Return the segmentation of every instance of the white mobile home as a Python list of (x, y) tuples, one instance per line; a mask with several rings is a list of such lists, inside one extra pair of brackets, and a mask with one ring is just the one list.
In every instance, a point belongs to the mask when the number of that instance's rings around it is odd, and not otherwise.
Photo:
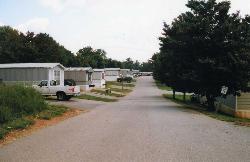
[(94, 69), (93, 77), (92, 78), (92, 82), (95, 86), (97, 88), (105, 88), (105, 73), (104, 69)]
[(222, 112), (228, 114), (239, 117), (244, 118), (249, 118), (250, 120), (250, 93), (248, 92), (244, 92), (246, 93), (241, 93), (241, 95), (240, 96), (228, 95), (225, 97), (217, 97), (216, 99), (215, 106), (217, 109), (217, 110)]
[(108, 81), (117, 81), (117, 80), (120, 76), (120, 68), (107, 68), (103, 69), (105, 70), (105, 80)]
[(138, 76), (140, 72), (139, 70), (134, 70), (134, 68), (131, 72), (132, 75), (134, 76)]
[(0, 64), (0, 79), (3, 83), (10, 84), (17, 84), (30, 85), (37, 84), (42, 80), (47, 80), (51, 81), (52, 80), (56, 80), (56, 84), (59, 85), (64, 85), (64, 71), (65, 67), (59, 63), (12, 63), (10, 64)]
[(131, 76), (130, 69), (120, 69), (120, 74), (124, 77), (126, 77)]
[(84, 91), (89, 91), (91, 89), (92, 85), (92, 79), (93, 69), (90, 67), (75, 67), (73, 68), (69, 67), (71, 68), (66, 68), (65, 71), (65, 79), (73, 79), (76, 83), (76, 85), (80, 86), (81, 90)]

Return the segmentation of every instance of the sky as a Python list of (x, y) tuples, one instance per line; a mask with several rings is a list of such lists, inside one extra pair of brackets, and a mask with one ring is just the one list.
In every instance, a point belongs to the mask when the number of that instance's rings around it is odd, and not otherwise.
[[(158, 38), (161, 34), (163, 26), (163, 22), (171, 23), (173, 19), (183, 12), (188, 10), (186, 6), (187, 0), (0, 0), (0, 25), (8, 25), (23, 32), (32, 31), (36, 33), (43, 32), (50, 34), (54, 39), (66, 48), (75, 53), (80, 49), (86, 46), (91, 46), (96, 49), (104, 49), (107, 53), (107, 57), (122, 61), (129, 57), (134, 60), (147, 61), (153, 54), (159, 50), (159, 42)], [(232, 5), (231, 12), (240, 10), (242, 15), (250, 14), (250, 0), (231, 0)]]

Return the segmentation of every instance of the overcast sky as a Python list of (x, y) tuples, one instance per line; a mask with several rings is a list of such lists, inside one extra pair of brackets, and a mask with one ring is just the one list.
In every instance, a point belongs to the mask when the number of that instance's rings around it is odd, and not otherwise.
[[(45, 32), (50, 34), (57, 41), (68, 49), (75, 53), (81, 48), (89, 45), (95, 48), (99, 48), (103, 49), (107, 52), (107, 56), (114, 59), (123, 60), (129, 57), (135, 60), (146, 61), (152, 56), (152, 54), (158, 51), (159, 45), (158, 37), (160, 36), (164, 20), (168, 24), (181, 13), (187, 10), (185, 6), (187, 0), (0, 0), (0, 25), (9, 25), (23, 32), (29, 31), (40, 32)], [(250, 14), (250, 0), (231, 0), (232, 4), (232, 11), (240, 10), (242, 14)]]

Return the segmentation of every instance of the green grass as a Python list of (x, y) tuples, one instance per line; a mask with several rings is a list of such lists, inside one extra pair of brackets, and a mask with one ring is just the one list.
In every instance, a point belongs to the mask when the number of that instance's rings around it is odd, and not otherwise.
[(176, 94), (175, 96), (175, 100), (173, 99), (173, 95), (171, 94), (163, 94), (163, 97), (168, 99), (173, 100), (177, 102), (181, 102), (190, 103), (191, 101), (191, 96), (190, 95), (186, 95), (186, 99), (184, 102), (183, 95), (179, 94)]
[(14, 119), (19, 118), (26, 115), (32, 115), (42, 111), (49, 107), (48, 106), (44, 99), (39, 92), (30, 87), (26, 87), (14, 85), (10, 86), (4, 85), (0, 85), (0, 124), (3, 124)]
[(112, 91), (123, 93), (129, 93), (133, 91), (130, 89), (125, 89), (125, 87), (122, 91), (122, 88), (111, 88), (113, 87), (110, 88), (112, 93)]
[(43, 119), (45, 120), (49, 120), (57, 116), (60, 116), (68, 110), (68, 108), (63, 106), (49, 105), (46, 109), (36, 114), (34, 114), (30, 116), (25, 115), (21, 117), (16, 118), (4, 123), (1, 123), (0, 126), (0, 139), (3, 139), (5, 135), (14, 130), (24, 129), (35, 123), (35, 118)]
[(106, 93), (105, 90), (92, 89), (91, 92), (94, 92), (102, 95), (106, 95), (116, 97), (123, 97), (126, 95), (122, 94), (112, 93), (113, 92), (109, 93)]
[(60, 116), (65, 113), (68, 109), (67, 107), (63, 106), (49, 105), (51, 106), (47, 107), (49, 108), (43, 111), (38, 114), (37, 115), (38, 118), (42, 119), (49, 120), (57, 116)]
[(95, 96), (85, 94), (83, 95), (78, 96), (76, 97), (80, 99), (91, 100), (98, 101), (109, 102), (113, 102), (117, 101), (117, 99), (113, 99), (101, 97)]
[(176, 99), (174, 100), (172, 96), (172, 95), (167, 94), (163, 94), (163, 97), (177, 103), (181, 104), (183, 109), (184, 108), (194, 110), (201, 113), (213, 118), (217, 119), (218, 120), (229, 122), (234, 122), (236, 124), (242, 124), (240, 125), (248, 124), (250, 123), (250, 119), (248, 119), (240, 118), (228, 115), (218, 112), (211, 112), (207, 111), (205, 107), (200, 107), (202, 106), (192, 103), (191, 104), (190, 98), (191, 97), (187, 95), (186, 98), (186, 102), (183, 101), (183, 96), (181, 95), (176, 95)]
[(167, 86), (163, 84), (159, 81), (156, 80), (155, 82), (157, 87), (162, 90), (171, 91), (172, 91), (172, 88)]
[[(122, 86), (122, 83), (118, 82), (117, 82), (110, 81), (106, 82), (106, 87), (108, 87), (108, 88), (113, 85), (118, 86)], [(131, 83), (125, 83), (124, 81), (123, 86), (126, 87), (135, 87), (135, 84)]]
[(24, 117), (22, 118), (13, 119), (13, 120), (0, 125), (0, 139), (3, 139), (5, 135), (9, 133), (10, 131), (15, 130), (24, 129), (33, 124), (34, 124), (34, 120), (33, 119), (29, 119)]

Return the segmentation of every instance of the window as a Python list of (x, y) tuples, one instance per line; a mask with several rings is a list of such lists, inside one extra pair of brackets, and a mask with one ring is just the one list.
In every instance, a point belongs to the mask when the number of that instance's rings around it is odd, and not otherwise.
[(44, 86), (48, 86), (48, 82), (47, 81), (43, 81), (38, 85), (42, 87)]
[(54, 73), (54, 80), (56, 81), (56, 85), (60, 85), (60, 71), (55, 70)]

